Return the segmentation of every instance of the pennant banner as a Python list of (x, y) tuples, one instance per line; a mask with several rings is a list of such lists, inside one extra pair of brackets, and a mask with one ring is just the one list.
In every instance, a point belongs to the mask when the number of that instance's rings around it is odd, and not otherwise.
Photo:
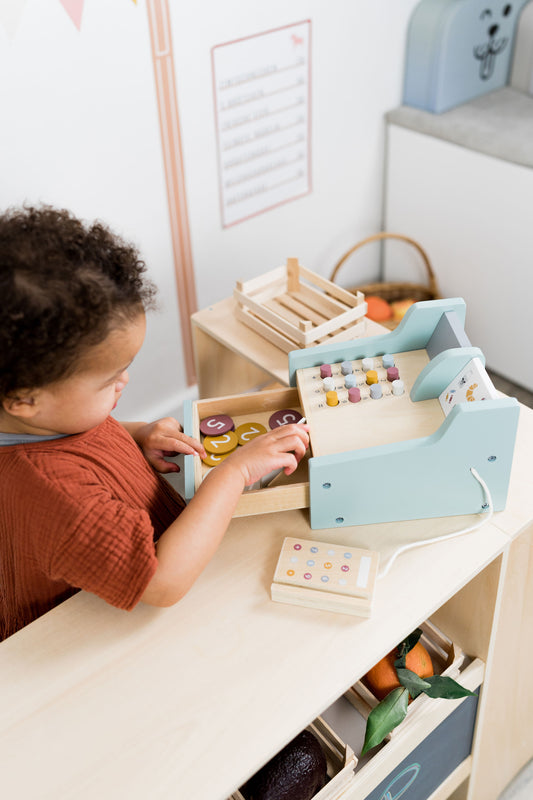
[(6, 31), (9, 38), (12, 39), (17, 29), (26, 4), (27, 0), (0, 0), (0, 22)]
[[(20, 21), (26, 7), (28, 0), (0, 0), (0, 24), (5, 30), (9, 39), (13, 38), (19, 26)], [(85, 0), (58, 0), (65, 10), (78, 30), (80, 30)], [(132, 0), (135, 5), (137, 5), (137, 0)]]
[(60, 0), (61, 4), (71, 18), (78, 30), (80, 30), (81, 26), (81, 20), (83, 11), (84, 1), (86, 0)]

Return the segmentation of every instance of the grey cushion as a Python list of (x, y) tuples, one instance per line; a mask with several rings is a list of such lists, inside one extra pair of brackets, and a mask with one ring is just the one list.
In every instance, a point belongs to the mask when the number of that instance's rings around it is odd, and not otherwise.
[(435, 114), (406, 106), (402, 106), (387, 113), (386, 118), (388, 122), (448, 141), (472, 150), (528, 167), (533, 168), (533, 96), (507, 86), (481, 96), (441, 114)]

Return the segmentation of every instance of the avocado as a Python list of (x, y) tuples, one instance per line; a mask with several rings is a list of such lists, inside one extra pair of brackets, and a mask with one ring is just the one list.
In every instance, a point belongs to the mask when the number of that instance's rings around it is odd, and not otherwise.
[(316, 737), (309, 730), (304, 730), (254, 775), (240, 790), (246, 800), (311, 800), (323, 787), (327, 780), (327, 767), (325, 755)]

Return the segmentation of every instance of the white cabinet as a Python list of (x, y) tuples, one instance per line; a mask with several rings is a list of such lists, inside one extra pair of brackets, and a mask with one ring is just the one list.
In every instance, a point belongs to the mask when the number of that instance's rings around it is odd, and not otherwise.
[[(403, 107), (387, 114), (387, 150), (384, 225), (386, 230), (406, 234), (420, 242), (429, 255), (443, 296), (462, 296), (467, 304), (466, 330), (472, 344), (482, 349), (490, 369), (533, 391), (533, 359), (530, 352), (533, 339), (533, 182), (533, 97), (507, 87), (440, 115)], [(425, 275), (416, 273), (417, 265), (408, 261), (411, 254), (387, 241), (384, 254), (384, 280), (412, 280), (423, 282)]]

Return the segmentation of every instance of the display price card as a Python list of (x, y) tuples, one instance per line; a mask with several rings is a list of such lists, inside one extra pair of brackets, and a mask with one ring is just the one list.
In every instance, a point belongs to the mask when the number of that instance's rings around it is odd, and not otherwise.
[(310, 192), (311, 187), (310, 164), (310, 57), (311, 21), (305, 21), (216, 46), (212, 51), (222, 221), (224, 228)]

